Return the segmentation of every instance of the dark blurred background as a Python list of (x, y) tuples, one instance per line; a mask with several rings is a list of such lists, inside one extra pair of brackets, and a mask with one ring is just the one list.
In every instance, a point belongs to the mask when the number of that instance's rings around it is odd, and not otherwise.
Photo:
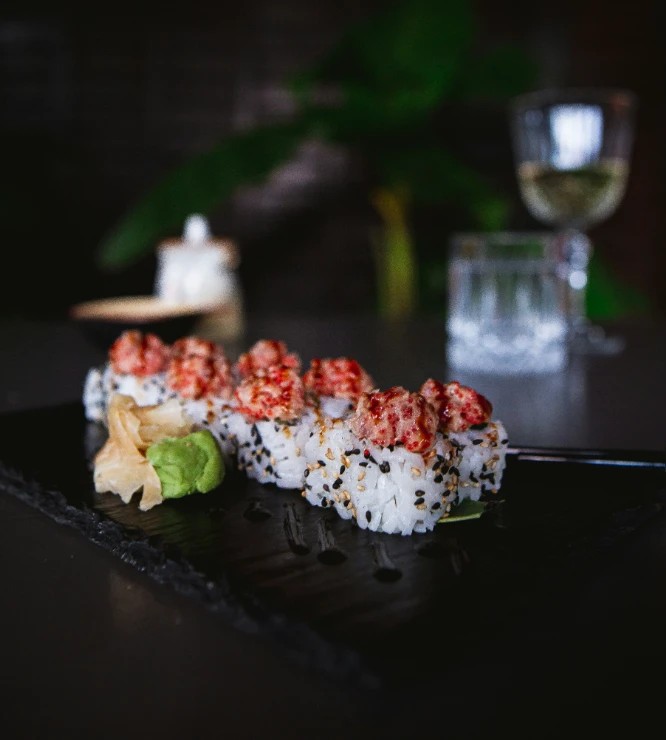
[[(321, 57), (351, 25), (387, 5), (376, 0), (281, 0), (220, 1), (212, 8), (195, 0), (171, 10), (161, 6), (119, 3), (105, 8), (8, 0), (0, 11), (0, 142), (3, 174), (0, 207), (4, 265), (0, 315), (64, 316), (71, 304), (85, 299), (152, 292), (155, 263), (152, 253), (128, 269), (110, 273), (99, 270), (94, 257), (99, 243), (134, 203), (169, 170), (234, 131), (289, 118), (294, 106), (284, 80)], [(557, 85), (623, 86), (637, 93), (639, 101), (635, 146), (627, 194), (617, 213), (590, 233), (611, 274), (645, 296), (650, 314), (666, 313), (664, 134), (666, 130), (664, 43), (655, 0), (611, 3), (594, 0), (549, 3), (473, 1), (482, 43), (510, 42), (536, 62), (538, 87)], [(245, 189), (210, 215), (214, 233), (235, 238), (242, 254), (241, 278), (249, 309), (317, 313), (374, 310), (376, 289), (369, 233), (374, 217), (366, 196), (363, 171), (345, 150), (311, 142), (263, 188)], [(510, 228), (541, 229), (521, 204), (513, 170), (505, 101), (472, 101), (441, 111), (436, 119), (442, 136), (508, 199)], [(451, 232), (473, 228), (465, 212), (444, 205), (414, 213), (417, 238), (444, 255)], [(422, 307), (427, 311), (443, 307), (442, 276), (435, 275)]]

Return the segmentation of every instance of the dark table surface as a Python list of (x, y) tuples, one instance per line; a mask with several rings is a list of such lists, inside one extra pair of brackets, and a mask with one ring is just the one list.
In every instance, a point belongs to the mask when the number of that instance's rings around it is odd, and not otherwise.
[[(568, 613), (556, 649), (534, 642), (534, 648), (488, 656), (481, 672), (469, 686), (469, 702), (447, 707), (447, 675), (440, 685), (423, 686), (423, 702), (402, 702), (399, 692), (346, 686), (311, 667), (289, 660), (264, 636), (240, 632), (196, 603), (153, 581), (73, 531), (7, 495), (0, 495), (0, 569), (4, 607), (0, 611), (0, 735), (7, 737), (51, 737), (65, 731), (81, 737), (198, 737), (213, 731), (231, 737), (375, 737), (403, 737), (416, 731), (445, 732), (451, 737), (487, 737), (503, 728), (525, 737), (559, 737), (625, 725), (638, 737), (665, 689), (663, 675), (665, 606), (660, 594), (666, 579), (665, 527), (652, 525), (615, 570), (612, 582), (601, 579)], [(435, 318), (398, 326), (362, 316), (334, 319), (251, 318), (243, 338), (228, 347), (232, 356), (261, 336), (282, 338), (307, 361), (312, 356), (354, 355), (372, 372), (379, 386), (401, 384), (413, 389), (428, 377), (456, 379), (476, 387), (494, 402), (496, 416), (505, 422), (514, 446), (660, 451), (666, 447), (663, 382), (666, 375), (666, 325), (632, 322), (616, 328), (627, 338), (627, 351), (616, 357), (572, 357), (566, 372), (528, 379), (456, 374), (446, 368), (443, 323)], [(102, 348), (73, 324), (18, 321), (0, 322), (0, 412), (14, 412), (77, 401), (87, 369), (105, 358)], [(617, 584), (626, 592), (625, 607), (618, 608)], [(635, 631), (637, 609), (644, 618), (645, 630)], [(574, 632), (576, 649), (566, 649)], [(615, 616), (611, 624), (605, 617), (612, 607)], [(636, 579), (637, 570), (651, 577)]]

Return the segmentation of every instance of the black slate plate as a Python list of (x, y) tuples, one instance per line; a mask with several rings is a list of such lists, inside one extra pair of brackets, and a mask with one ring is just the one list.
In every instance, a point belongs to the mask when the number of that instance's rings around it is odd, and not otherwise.
[(260, 485), (233, 472), (216, 492), (166, 503), (146, 513), (110, 494), (98, 495), (93, 490), (90, 452), (104, 440), (103, 428), (85, 422), (80, 404), (0, 416), (1, 457), (0, 488), (70, 525), (155, 578), (202, 601), (244, 629), (265, 631), (294, 656), (351, 681), (370, 682), (404, 680), (404, 676), (459, 675), (487, 662), (497, 651), (527, 649), (530, 633), (556, 628), (597, 578), (605, 577), (646, 527), (666, 527), (664, 516), (663, 471), (510, 461), (499, 501), (479, 520), (441, 525), (431, 534), (406, 537), (372, 534), (306, 503), (297, 493)]

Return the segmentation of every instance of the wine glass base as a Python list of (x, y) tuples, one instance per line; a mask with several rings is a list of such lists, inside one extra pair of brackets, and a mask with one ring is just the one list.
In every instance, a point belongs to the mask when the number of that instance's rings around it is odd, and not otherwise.
[(589, 324), (576, 328), (572, 333), (569, 342), (569, 347), (572, 354), (595, 355), (611, 356), (619, 354), (625, 350), (626, 346), (626, 341), (622, 337), (615, 335), (608, 335), (602, 327)]

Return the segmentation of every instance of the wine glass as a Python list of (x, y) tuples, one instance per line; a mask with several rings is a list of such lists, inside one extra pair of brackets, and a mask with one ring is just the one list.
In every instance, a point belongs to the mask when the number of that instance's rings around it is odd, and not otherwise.
[(610, 354), (621, 351), (623, 344), (619, 338), (606, 336), (602, 328), (591, 325), (586, 314), (586, 290), (592, 245), (584, 230), (606, 219), (616, 210), (624, 195), (632, 146), (635, 96), (628, 91), (613, 89), (551, 89), (519, 96), (512, 101), (511, 116), (514, 154), (522, 197), (533, 218), (558, 229), (558, 249), (560, 274), (566, 284), (567, 312), (572, 349), (584, 352)]

